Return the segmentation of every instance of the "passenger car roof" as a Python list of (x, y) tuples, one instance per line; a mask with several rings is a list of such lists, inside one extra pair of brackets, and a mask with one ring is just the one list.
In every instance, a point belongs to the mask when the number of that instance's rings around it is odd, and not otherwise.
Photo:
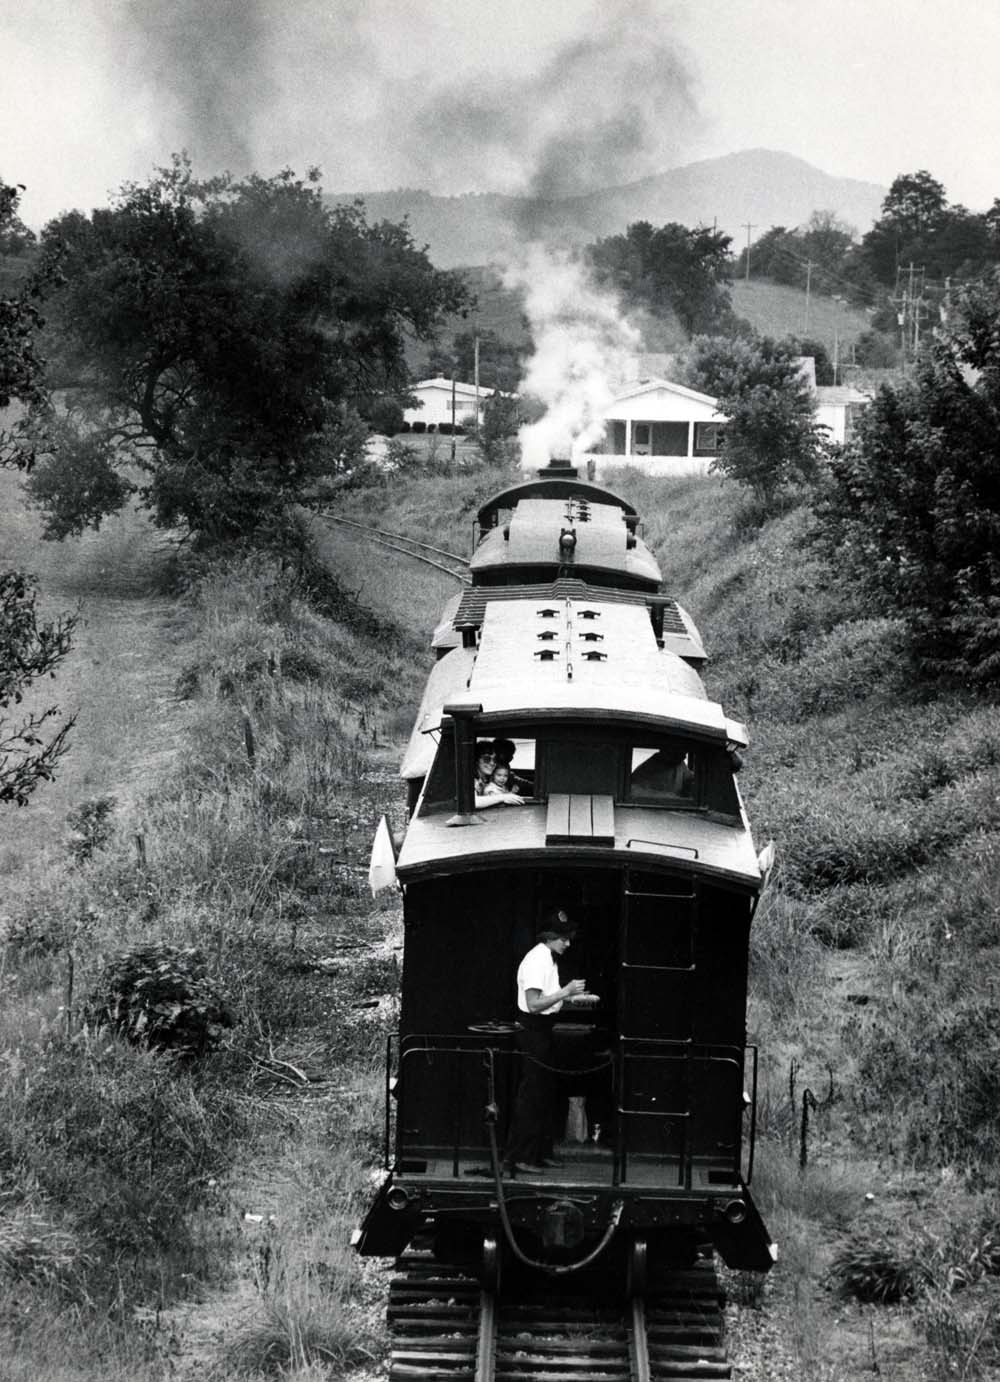
[(658, 647), (647, 610), (634, 604), (565, 600), (496, 601), (485, 606), (480, 649), (455, 648), (433, 667), (400, 772), (406, 779), (425, 777), (435, 752), (429, 733), (440, 725), (446, 703), (463, 701), (481, 705), (483, 721), (529, 724), (589, 720), (638, 724), (662, 730), (688, 731), (700, 737), (724, 741), (739, 737), (742, 730), (727, 719), (720, 705), (708, 699), (699, 675), (676, 654)]

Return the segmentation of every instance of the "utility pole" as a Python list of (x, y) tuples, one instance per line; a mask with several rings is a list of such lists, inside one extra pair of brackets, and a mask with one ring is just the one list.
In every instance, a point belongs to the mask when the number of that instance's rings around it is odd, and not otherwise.
[(452, 390), (451, 411), (452, 421), (451, 444), (451, 461), (455, 462), (456, 452), (455, 430), (456, 414), (456, 382), (453, 375), (452, 382)]
[(838, 377), (839, 365), (839, 331), (835, 330), (834, 343), (833, 369), (834, 377), (833, 383), (836, 387), (839, 381)]
[(808, 335), (811, 288), (811, 273), (813, 265), (811, 259), (806, 264), (807, 271), (806, 292), (804, 319), (804, 334)]
[(755, 224), (751, 223), (742, 223), (747, 232), (746, 269), (745, 279), (748, 284), (750, 277), (750, 258), (751, 236), (752, 229), (756, 228)]
[(474, 429), (476, 438), (478, 439), (480, 423), (480, 390), (479, 379), (480, 357), (480, 339), (478, 333), (474, 337), (474, 373), (475, 395), (475, 420)]

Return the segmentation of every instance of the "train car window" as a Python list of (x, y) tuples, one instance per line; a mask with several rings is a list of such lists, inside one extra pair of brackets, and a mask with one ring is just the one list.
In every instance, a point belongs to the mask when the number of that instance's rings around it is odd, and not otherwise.
[(671, 809), (702, 810), (726, 823), (740, 821), (740, 804), (730, 760), (722, 748), (677, 739), (632, 747), (630, 769), (625, 798), (636, 805), (665, 807)]
[(680, 740), (661, 741), (657, 746), (636, 746), (632, 748), (627, 798), (636, 804), (693, 808), (698, 802), (698, 755), (691, 744)]

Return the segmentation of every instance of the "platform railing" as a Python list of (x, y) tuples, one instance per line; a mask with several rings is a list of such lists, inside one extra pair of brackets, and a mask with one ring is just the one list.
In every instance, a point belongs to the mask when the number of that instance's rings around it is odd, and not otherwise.
[[(617, 1115), (611, 1171), (613, 1185), (637, 1184), (629, 1165), (638, 1156), (658, 1154), (667, 1165), (677, 1161), (676, 1189), (691, 1190), (697, 1162), (714, 1162), (718, 1169), (748, 1183), (752, 1174), (756, 1123), (757, 1049), (751, 1046), (699, 1045), (681, 1040), (621, 1039), (612, 1078), (611, 1103)], [(488, 1146), (487, 1119), (496, 1119), (501, 1140), (513, 1104), (519, 1055), (513, 1048), (513, 1031), (500, 1040), (490, 1035), (423, 1034), (388, 1040), (385, 1088), (384, 1159), (387, 1168), (393, 1164), (393, 1143), (400, 1162), (432, 1145), (446, 1162), (454, 1179), (463, 1175), (463, 1159), (480, 1154)], [(706, 1145), (705, 1123), (699, 1120), (699, 1091), (715, 1088), (730, 1110), (711, 1120), (720, 1137), (715, 1145)], [(677, 1153), (656, 1152), (636, 1129), (650, 1120), (679, 1128)], [(743, 1136), (743, 1089), (747, 1055), (751, 1057), (750, 1125), (746, 1148)], [(651, 1077), (646, 1106), (637, 1105), (634, 1079), (642, 1062)], [(684, 1091), (680, 1108), (651, 1107), (673, 1089)], [(426, 1120), (431, 1099), (437, 1100), (432, 1129), (418, 1125), (416, 1119)], [(428, 1067), (416, 1078), (418, 1062)], [(684, 1079), (673, 1078), (682, 1065)]]

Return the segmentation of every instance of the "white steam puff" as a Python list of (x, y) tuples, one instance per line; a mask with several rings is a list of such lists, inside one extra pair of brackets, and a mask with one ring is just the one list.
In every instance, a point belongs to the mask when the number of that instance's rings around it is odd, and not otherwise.
[(521, 385), (523, 391), (542, 401), (546, 409), (543, 418), (520, 429), (522, 466), (526, 471), (540, 468), (553, 456), (580, 455), (604, 434), (603, 412), (614, 396), (614, 383), (626, 376), (628, 358), (640, 348), (640, 333), (624, 319), (615, 297), (593, 285), (582, 262), (574, 255), (535, 243), (526, 247), (519, 258), (502, 270), (506, 287), (523, 291), (535, 348)]

